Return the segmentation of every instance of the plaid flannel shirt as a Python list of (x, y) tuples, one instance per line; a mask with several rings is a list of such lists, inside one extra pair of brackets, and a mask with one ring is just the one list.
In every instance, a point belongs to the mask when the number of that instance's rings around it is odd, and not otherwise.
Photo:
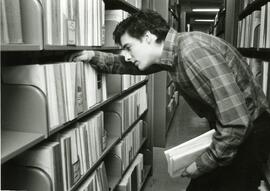
[(148, 74), (163, 70), (167, 70), (174, 82), (180, 90), (180, 93), (199, 116), (207, 118), (209, 122), (214, 125), (216, 131), (213, 136), (213, 141), (209, 149), (196, 159), (196, 164), (200, 173), (208, 172), (218, 166), (223, 166), (229, 163), (235, 155), (238, 147), (249, 133), (253, 126), (253, 122), (259, 115), (265, 111), (269, 111), (268, 104), (260, 86), (254, 79), (246, 61), (234, 47), (225, 41), (216, 37), (200, 32), (178, 33), (171, 28), (164, 42), (164, 49), (159, 63), (153, 65), (145, 71), (141, 71), (131, 63), (125, 61), (123, 56), (100, 52), (95, 52), (95, 57), (91, 60), (91, 65), (101, 72), (109, 73), (130, 74)]

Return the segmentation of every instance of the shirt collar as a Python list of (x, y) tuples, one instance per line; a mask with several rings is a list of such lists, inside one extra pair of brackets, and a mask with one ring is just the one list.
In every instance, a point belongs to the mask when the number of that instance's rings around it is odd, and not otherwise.
[(175, 49), (175, 42), (177, 34), (177, 31), (176, 31), (172, 28), (171, 27), (165, 39), (164, 44), (164, 45), (160, 60), (160, 64), (168, 65), (169, 66), (173, 66), (174, 55)]

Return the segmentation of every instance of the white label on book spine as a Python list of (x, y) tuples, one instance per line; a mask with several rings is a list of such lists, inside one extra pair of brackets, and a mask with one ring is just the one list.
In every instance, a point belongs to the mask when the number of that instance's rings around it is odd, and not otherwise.
[(76, 24), (75, 20), (67, 20), (67, 41), (68, 45), (76, 45)]

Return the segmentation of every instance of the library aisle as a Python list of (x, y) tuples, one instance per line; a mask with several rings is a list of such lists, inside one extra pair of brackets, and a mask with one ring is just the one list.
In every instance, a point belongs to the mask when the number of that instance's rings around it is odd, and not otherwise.
[(153, 149), (153, 176), (149, 177), (149, 178), (144, 187), (143, 191), (184, 191), (189, 182), (189, 179), (180, 177), (176, 178), (171, 178), (168, 173), (167, 168), (167, 164), (166, 159), (164, 154), (164, 150), (184, 142), (201, 134), (205, 132), (209, 129), (208, 124), (206, 120), (202, 118), (200, 118), (196, 115), (182, 98), (180, 98), (179, 105), (176, 110), (176, 112), (169, 131), (167, 137), (167, 143), (165, 148), (155, 147)]

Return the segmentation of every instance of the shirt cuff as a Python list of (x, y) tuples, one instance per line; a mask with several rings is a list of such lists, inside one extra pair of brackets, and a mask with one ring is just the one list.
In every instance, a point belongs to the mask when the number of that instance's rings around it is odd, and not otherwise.
[(198, 171), (202, 174), (209, 172), (214, 169), (218, 166), (217, 162), (213, 159), (211, 159), (209, 155), (206, 150), (206, 152), (205, 152), (195, 160), (197, 167)]

